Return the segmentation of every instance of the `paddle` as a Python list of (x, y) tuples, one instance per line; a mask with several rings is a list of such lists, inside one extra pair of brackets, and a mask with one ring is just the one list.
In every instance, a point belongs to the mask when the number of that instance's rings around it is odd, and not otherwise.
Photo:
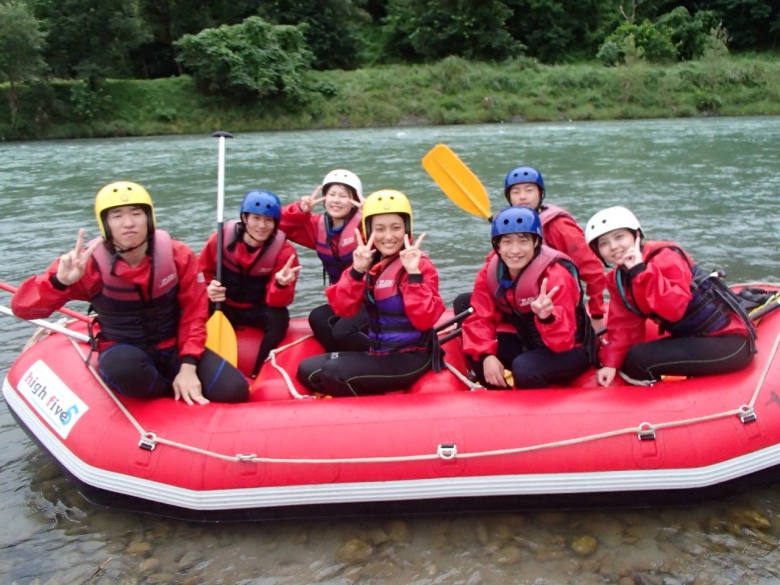
[[(207, 338), (206, 347), (212, 350), (234, 366), (236, 366), (238, 357), (236, 336), (233, 327), (222, 311), (221, 303), (216, 303), (214, 312), (207, 322)], [(218, 163), (217, 208), (217, 252), (215, 278), (221, 283), (222, 279), (223, 222), (224, 199), (225, 147), (225, 139), (234, 137), (229, 133), (222, 131), (216, 131), (211, 136), (219, 138)]]
[[(57, 311), (65, 315), (78, 320), (89, 323), (91, 320), (85, 315), (65, 308), (61, 308)], [(9, 284), (0, 281), (0, 289), (4, 290), (13, 294), (16, 292), (17, 288)]]
[(0, 313), (14, 317), (32, 324), (55, 332), (60, 333), (86, 343), (90, 343), (90, 339), (87, 335), (73, 331), (65, 327), (44, 320), (36, 319), (29, 320), (20, 318), (13, 313), (10, 308), (0, 305)]
[(450, 148), (443, 144), (438, 144), (425, 155), (422, 160), (422, 166), (434, 180), (442, 190), (455, 204), (468, 213), (492, 221), (492, 215), (488, 195), (479, 179), (457, 156)]
[(772, 298), (763, 305), (754, 309), (754, 310), (749, 313), (751, 320), (755, 321), (761, 318), (774, 311), (780, 307), (780, 293), (776, 293)]

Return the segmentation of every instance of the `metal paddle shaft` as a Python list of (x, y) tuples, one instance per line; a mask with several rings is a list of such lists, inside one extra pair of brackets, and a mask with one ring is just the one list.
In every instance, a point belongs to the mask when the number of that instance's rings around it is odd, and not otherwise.
[(31, 319), (33, 320), (23, 319), (15, 315), (10, 308), (4, 306), (0, 306), (0, 313), (15, 317), (21, 320), (32, 324), (67, 336), (86, 343), (89, 343), (90, 339), (87, 335), (73, 331), (63, 326), (40, 319)]
[[(224, 203), (225, 163), (225, 140), (234, 136), (228, 132), (222, 131), (213, 132), (211, 136), (219, 138), (218, 157), (217, 198), (217, 241), (216, 280), (222, 283), (222, 265), (223, 243)], [(215, 310), (221, 310), (221, 303), (216, 303)]]
[[(238, 357), (237, 342), (235, 332), (231, 324), (222, 311), (222, 303), (215, 303), (215, 310), (206, 325), (207, 331), (207, 339), (206, 346), (234, 366), (237, 366)], [(217, 230), (215, 279), (222, 284), (223, 234), (224, 212), (225, 155), (225, 139), (234, 137), (229, 133), (222, 131), (216, 131), (211, 136), (219, 138), (217, 192)]]

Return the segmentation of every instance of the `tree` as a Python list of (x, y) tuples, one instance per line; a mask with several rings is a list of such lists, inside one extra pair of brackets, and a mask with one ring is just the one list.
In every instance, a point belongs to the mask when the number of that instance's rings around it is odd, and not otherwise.
[(235, 99), (256, 98), (280, 96), (293, 100), (301, 99), (304, 91), (302, 74), (309, 69), (312, 55), (306, 46), (303, 34), (303, 26), (273, 25), (258, 17), (249, 17), (242, 24), (202, 30), (198, 35), (186, 35), (173, 44), (180, 51), (178, 59), (187, 70), (191, 72), (200, 90), (212, 94), (218, 94)]
[(675, 60), (677, 56), (677, 50), (671, 39), (671, 33), (666, 29), (660, 28), (648, 20), (644, 20), (639, 24), (632, 24), (626, 23), (619, 26), (605, 41), (599, 51), (599, 58), (607, 65), (614, 64), (615, 56), (612, 49), (616, 48), (621, 50), (616, 62), (623, 61), (626, 54), (625, 47), (631, 47), (631, 53), (635, 52), (639, 57), (651, 62), (665, 62)]
[(174, 52), (173, 43), (186, 34), (196, 34), (207, 28), (216, 28), (223, 24), (231, 25), (240, 23), (246, 18), (257, 14), (258, 6), (265, 3), (261, 0), (214, 0), (193, 2), (189, 0), (139, 0), (139, 13), (147, 29), (151, 33), (149, 41), (134, 50), (131, 55), (135, 74), (146, 78), (153, 77), (164, 77), (182, 73)]
[(261, 4), (261, 16), (274, 23), (297, 25), (303, 23), (307, 25), (304, 35), (308, 47), (314, 55), (312, 67), (319, 70), (332, 69), (353, 69), (361, 64), (362, 44), (359, 33), (359, 27), (369, 22), (368, 14), (356, 6), (353, 0), (277, 0)]
[(718, 27), (719, 22), (712, 11), (699, 11), (693, 18), (685, 7), (677, 7), (670, 12), (659, 17), (655, 23), (658, 28), (667, 31), (677, 50), (677, 57), (682, 60), (690, 60), (700, 57), (704, 52), (710, 30)]
[(389, 55), (414, 60), (438, 60), (453, 55), (476, 60), (502, 60), (520, 54), (525, 47), (513, 38), (507, 30), (507, 20), (513, 13), (502, 0), (431, 0), (425, 3), (414, 0), (390, 0), (388, 4), (388, 14), (384, 21), (384, 27), (387, 38), (386, 44)]
[(48, 36), (46, 59), (56, 76), (66, 78), (78, 77), (86, 80), (90, 89), (94, 91), (102, 80), (108, 77), (126, 77), (130, 72), (129, 52), (148, 39), (148, 35), (139, 16), (137, 0), (37, 0), (35, 7), (36, 13), (45, 23)]
[(39, 28), (39, 22), (30, 12), (25, 4), (19, 1), (13, 1), (4, 4), (0, 2), (0, 78), (8, 81), (10, 85), (8, 93), (9, 107), (11, 114), (11, 122), (13, 127), (18, 109), (18, 96), (16, 84), (34, 79), (45, 69), (46, 65), (41, 55), (45, 40), (45, 34)]

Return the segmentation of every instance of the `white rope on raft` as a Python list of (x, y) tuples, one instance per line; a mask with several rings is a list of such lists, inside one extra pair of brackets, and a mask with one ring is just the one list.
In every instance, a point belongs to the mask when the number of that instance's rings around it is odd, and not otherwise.
[(522, 447), (446, 455), (440, 452), (428, 454), (397, 456), (319, 459), (260, 457), (254, 454), (225, 455), (167, 439), (145, 431), (103, 381), (91, 365), (86, 363), (86, 357), (75, 340), (69, 338), (74, 347), (91, 373), (138, 431), (143, 442), (152, 447), (157, 444), (161, 444), (230, 462), (245, 462), (291, 464), (354, 464), (408, 462), (442, 459), (464, 459), (518, 454), (584, 443), (628, 434), (647, 435), (655, 430), (679, 427), (735, 416), (743, 417), (754, 412), (753, 408), (780, 344), (780, 334), (778, 334), (749, 403), (740, 407), (720, 413), (675, 421), (654, 424), (643, 422), (636, 426), (570, 439)]

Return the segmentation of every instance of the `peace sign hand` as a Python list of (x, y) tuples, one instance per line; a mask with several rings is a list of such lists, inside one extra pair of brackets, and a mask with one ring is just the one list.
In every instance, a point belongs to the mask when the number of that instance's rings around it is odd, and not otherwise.
[(356, 241), (359, 243), (353, 252), (353, 269), (363, 274), (370, 266), (372, 255), (372, 249), (374, 241), (375, 233), (371, 233), (368, 241), (364, 243), (360, 231), (356, 227), (355, 231)]
[(540, 292), (536, 299), (531, 303), (530, 308), (540, 320), (546, 319), (553, 313), (554, 307), (552, 299), (554, 295), (558, 292), (560, 286), (556, 286), (547, 293), (547, 278), (544, 278), (541, 285)]
[(285, 264), (275, 275), (275, 279), (280, 286), (286, 286), (293, 282), (297, 278), (297, 273), (301, 270), (301, 266), (292, 267), (292, 264), (295, 259), (295, 255), (291, 255)]
[(402, 263), (408, 274), (420, 274), (419, 263), (422, 256), (422, 252), (419, 248), (426, 234), (422, 233), (412, 246), (410, 242), (408, 233), (404, 235), (404, 249), (399, 254)]
[(300, 206), (302, 213), (310, 213), (317, 204), (325, 200), (324, 196), (317, 197), (317, 195), (321, 189), (321, 185), (318, 185), (313, 192), (311, 196), (303, 196), (301, 200)]
[(360, 193), (356, 193), (357, 195), (357, 200), (351, 197), (349, 198), (349, 202), (355, 207), (359, 210), (362, 210), (363, 205), (365, 201), (365, 199)]
[(58, 281), (65, 286), (70, 286), (79, 280), (84, 274), (88, 260), (102, 243), (99, 239), (85, 250), (83, 249), (84, 229), (79, 230), (75, 248), (62, 256), (58, 265), (56, 276)]
[(638, 232), (633, 246), (626, 251), (623, 257), (623, 265), (626, 269), (631, 270), (635, 266), (644, 262), (641, 250), (641, 239)]

